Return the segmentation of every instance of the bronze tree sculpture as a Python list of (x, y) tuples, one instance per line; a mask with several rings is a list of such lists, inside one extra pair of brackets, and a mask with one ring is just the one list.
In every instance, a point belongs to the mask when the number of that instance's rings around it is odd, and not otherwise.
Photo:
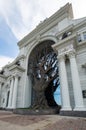
[[(51, 48), (51, 46), (47, 45), (49, 46), (44, 46), (44, 48), (40, 49), (39, 49), (40, 47), (34, 51), (37, 52), (32, 56), (30, 61), (29, 64), (29, 73), (31, 76), (33, 80), (32, 83), (33, 81), (33, 89), (35, 93), (34, 100), (32, 106), (32, 108), (36, 109), (47, 108), (49, 107), (49, 105), (47, 101), (46, 94), (47, 94), (46, 91), (49, 86), (51, 90), (55, 91), (59, 84), (58, 66), (58, 63), (57, 56)], [(55, 105), (54, 97), (53, 99)], [(50, 96), (52, 95), (48, 95)], [(53, 97), (53, 94), (52, 96)]]

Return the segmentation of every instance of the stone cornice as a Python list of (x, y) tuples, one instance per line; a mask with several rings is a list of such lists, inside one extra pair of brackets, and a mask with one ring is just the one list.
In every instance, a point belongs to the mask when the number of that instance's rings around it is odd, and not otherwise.
[(25, 58), (25, 56), (23, 55), (19, 56), (12, 62), (13, 63), (7, 64), (5, 67), (4, 65), (4, 69), (6, 67), (8, 67), (8, 68), (14, 65), (17, 61)]
[(11, 76), (15, 77), (16, 76), (21, 77), (23, 72), (25, 71), (25, 69), (17, 65), (13, 65), (10, 69), (11, 75), (9, 76), (13, 77)]
[(74, 28), (74, 30), (81, 27), (82, 26), (86, 26), (86, 19), (82, 21), (76, 25), (75, 24), (73, 30)]
[[(36, 29), (35, 29), (28, 35), (21, 40), (18, 44), (20, 48), (23, 46), (25, 46), (23, 45), (28, 43), (28, 45), (30, 41), (34, 39), (36, 35), (40, 33), (41, 35), (44, 31), (45, 33), (47, 29), (48, 31), (49, 29), (57, 24), (58, 24), (58, 22), (62, 20), (64, 17), (69, 17), (67, 18), (71, 17), (72, 19), (73, 15), (70, 13), (72, 13), (72, 9), (71, 4), (67, 3), (69, 4), (67, 4), (56, 12), (56, 13), (47, 19), (36, 27)], [(29, 42), (28, 40), (29, 38)]]
[(20, 66), (16, 65), (12, 65), (14, 66), (10, 67), (9, 71), (13, 71), (17, 70), (21, 72), (24, 72), (26, 70)]
[(72, 24), (70, 25), (63, 30), (57, 33), (56, 36), (58, 37), (64, 33), (68, 31), (73, 31), (73, 29), (74, 25)]
[(60, 21), (65, 17), (67, 16), (64, 15), (62, 16), (60, 17), (62, 18), (57, 18), (56, 21), (51, 22), (50, 24), (46, 25), (43, 27), (41, 25), (40, 29), (37, 28), (30, 33), (20, 41), (19, 41), (18, 45), (20, 49), (21, 48), (27, 45), (28, 44), (29, 44), (33, 41), (37, 39), (38, 35), (40, 35), (40, 36), (44, 34), (44, 33), (48, 31), (52, 28), (57, 25), (59, 21)]
[(21, 55), (19, 56), (15, 59), (16, 61), (15, 62), (22, 59), (25, 59), (25, 55)]
[[(73, 32), (82, 26), (84, 26), (82, 27), (86, 26), (86, 17), (83, 19), (84, 20), (74, 25), (74, 23), (72, 23), (67, 27), (63, 30), (57, 33), (56, 35), (57, 37), (68, 31), (72, 31)], [(76, 20), (75, 19), (75, 21), (76, 21)]]

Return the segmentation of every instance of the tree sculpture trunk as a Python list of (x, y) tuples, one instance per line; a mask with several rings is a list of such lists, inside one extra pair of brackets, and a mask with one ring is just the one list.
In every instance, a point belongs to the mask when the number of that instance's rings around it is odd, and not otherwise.
[(39, 54), (41, 53), (36, 53), (36, 55), (34, 59), (33, 58), (33, 62), (31, 66), (30, 68), (29, 66), (30, 72), (31, 76), (32, 74), (33, 80), (33, 88), (35, 92), (35, 96), (34, 101), (32, 107), (32, 108), (37, 109), (48, 108), (49, 106), (46, 99), (45, 92), (46, 89), (52, 81), (53, 85), (53, 86), (51, 86), (51, 90), (54, 85), (56, 89), (59, 84), (58, 69), (58, 63), (56, 54), (55, 54), (52, 49), (51, 52), (50, 49), (47, 47), (49, 50), (49, 52), (45, 50), (47, 49), (45, 48), (46, 49), (40, 52), (42, 52), (41, 57)]

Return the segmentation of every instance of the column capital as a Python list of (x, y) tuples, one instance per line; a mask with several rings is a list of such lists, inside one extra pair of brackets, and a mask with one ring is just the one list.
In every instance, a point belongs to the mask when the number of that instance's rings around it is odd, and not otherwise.
[(9, 75), (11, 76), (7, 79), (12, 80), (14, 77), (14, 75)]
[(12, 76), (15, 78), (20, 78), (22, 76), (20, 74), (16, 73)]
[(58, 55), (57, 58), (60, 62), (61, 61), (65, 60), (65, 55), (64, 54), (62, 55)]
[(15, 74), (15, 77), (18, 78), (21, 76), (19, 74)]
[(71, 51), (68, 53), (69, 58), (75, 57), (76, 54), (75, 49)]

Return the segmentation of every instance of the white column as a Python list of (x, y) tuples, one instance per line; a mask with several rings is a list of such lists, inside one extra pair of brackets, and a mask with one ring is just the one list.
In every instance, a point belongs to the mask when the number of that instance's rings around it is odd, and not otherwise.
[(23, 100), (24, 104), (23, 102), (24, 106), (22, 107), (30, 107), (31, 103), (31, 93), (32, 95), (31, 90), (32, 86), (30, 85), (32, 85), (31, 78), (30, 76), (26, 76), (26, 81), (24, 90), (23, 94), (24, 102)]
[(70, 52), (69, 55), (70, 63), (72, 78), (73, 87), (74, 93), (75, 105), (75, 109), (73, 109), (77, 111), (86, 110), (86, 108), (84, 106), (83, 100), (81, 87), (80, 82), (78, 70), (76, 61), (74, 52)]
[(12, 108), (16, 108), (17, 95), (18, 85), (18, 75), (16, 75), (15, 78), (14, 84), (13, 95), (12, 104)]
[(8, 108), (11, 108), (12, 106), (12, 101), (13, 93), (13, 89), (14, 85), (13, 87), (14, 83), (14, 80), (12, 76), (10, 87), (10, 93), (9, 97)]
[(69, 93), (68, 86), (67, 75), (65, 63), (65, 58), (66, 57), (62, 56), (57, 58), (59, 58), (59, 71), (60, 81), (61, 91), (62, 105), (62, 109), (60, 110), (66, 111), (70, 111), (71, 109), (70, 102)]
[(1, 87), (2, 83), (0, 81), (0, 108), (1, 106)]
[(0, 81), (0, 97), (1, 95), (1, 87), (2, 83)]

